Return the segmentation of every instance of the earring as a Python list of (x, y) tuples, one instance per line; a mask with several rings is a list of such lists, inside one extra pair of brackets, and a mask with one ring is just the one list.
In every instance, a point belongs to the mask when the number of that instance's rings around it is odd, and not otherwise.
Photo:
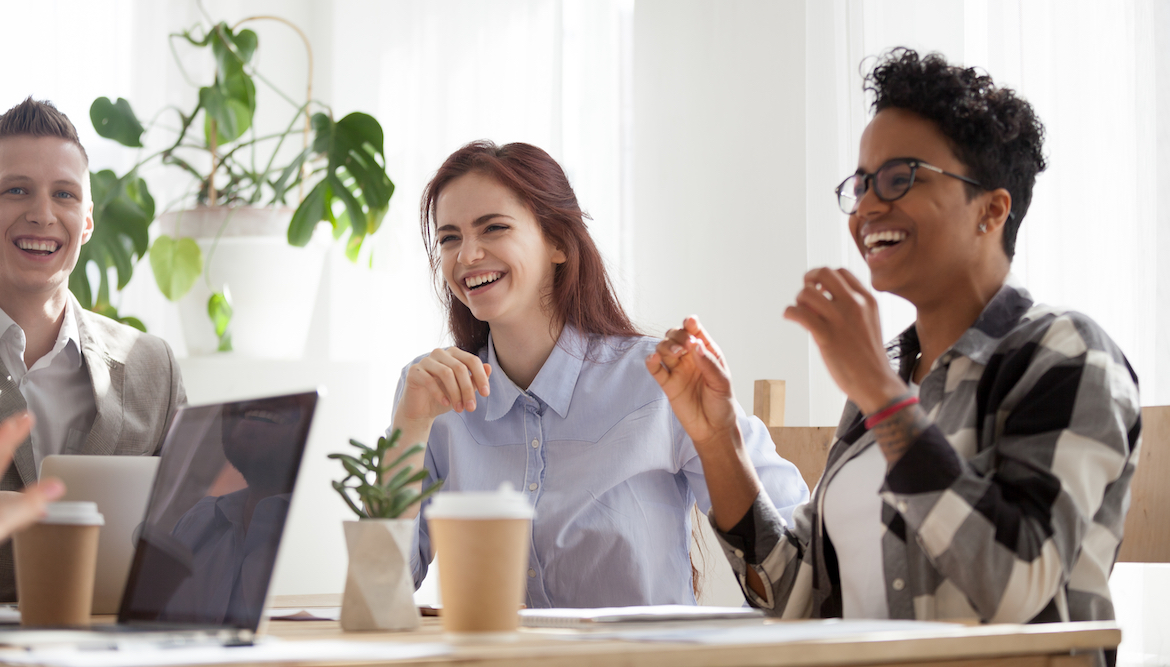
[(987, 233), (987, 227), (986, 223), (981, 223), (979, 224), (978, 229), (979, 233), (983, 234)]

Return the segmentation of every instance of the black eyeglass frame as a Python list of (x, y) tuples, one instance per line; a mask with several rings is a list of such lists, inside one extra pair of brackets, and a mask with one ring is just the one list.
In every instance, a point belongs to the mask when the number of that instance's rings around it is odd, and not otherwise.
[[(859, 206), (860, 196), (849, 195), (842, 193), (845, 186), (850, 180), (859, 176), (863, 177), (864, 188), (862, 195), (872, 187), (877, 198), (884, 202), (892, 202), (904, 197), (914, 185), (917, 170), (922, 167), (931, 171), (954, 178), (983, 189), (988, 189), (980, 183), (970, 178), (947, 171), (916, 158), (894, 158), (881, 165), (874, 173), (854, 173), (847, 177), (836, 187), (834, 191), (838, 199), (839, 208), (848, 215), (852, 215), (857, 211)], [(875, 178), (882, 170), (897, 164), (907, 164), (910, 168), (910, 179), (904, 190), (896, 196), (888, 198), (884, 196), (878, 187)], [(845, 199), (852, 200), (853, 206), (848, 208), (845, 204)]]

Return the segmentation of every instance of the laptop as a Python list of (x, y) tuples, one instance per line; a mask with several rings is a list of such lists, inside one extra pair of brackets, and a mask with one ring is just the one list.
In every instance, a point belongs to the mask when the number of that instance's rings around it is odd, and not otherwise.
[(169, 646), (201, 644), (250, 645), (260, 624), (281, 538), (319, 393), (311, 392), (200, 406), (185, 406), (178, 409), (165, 441), (115, 624), (84, 629), (27, 629), (0, 631), (0, 645), (28, 647), (67, 645), (88, 649), (115, 648), (140, 642)]
[(91, 614), (114, 614), (118, 612), (138, 538), (137, 530), (142, 524), (160, 458), (152, 456), (49, 455), (42, 462), (40, 477), (57, 477), (65, 483), (66, 493), (62, 500), (95, 502), (105, 521), (100, 533)]

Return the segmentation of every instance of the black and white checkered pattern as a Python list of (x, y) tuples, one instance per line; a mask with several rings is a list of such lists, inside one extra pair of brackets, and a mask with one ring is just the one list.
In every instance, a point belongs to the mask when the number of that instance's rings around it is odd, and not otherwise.
[[(884, 529), (881, 548), (890, 618), (975, 619), (989, 623), (1113, 619), (1108, 580), (1120, 543), (1141, 429), (1137, 378), (1121, 351), (1097, 324), (1082, 314), (1035, 305), (1026, 290), (1008, 283), (996, 295), (972, 327), (936, 361), (920, 387), (921, 406), (934, 423), (889, 471), (881, 491)], [(836, 554), (822, 523), (824, 492), (844, 463), (875, 443), (856, 405), (848, 403), (824, 472), (809, 502), (796, 509), (793, 526), (785, 527), (766, 497), (720, 540), (750, 603), (785, 617), (835, 617), (843, 612)], [(919, 348), (913, 326), (895, 341), (902, 378), (908, 378)], [(763, 578), (769, 595), (760, 598), (744, 584), (748, 564)]]

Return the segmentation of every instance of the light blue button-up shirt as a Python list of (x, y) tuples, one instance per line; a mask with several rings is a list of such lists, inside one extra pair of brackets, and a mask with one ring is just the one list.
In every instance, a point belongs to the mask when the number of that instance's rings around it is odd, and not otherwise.
[[(504, 480), (525, 493), (535, 509), (527, 575), (528, 608), (617, 606), (660, 604), (694, 604), (689, 553), (691, 535), (690, 508), (696, 502), (705, 514), (711, 505), (702, 467), (694, 446), (674, 415), (668, 400), (644, 366), (644, 358), (653, 352), (657, 339), (586, 336), (566, 325), (557, 345), (527, 391), (520, 390), (499, 368), (491, 338), (478, 356), (492, 366), (489, 397), (478, 397), (475, 412), (449, 412), (434, 420), (424, 462), (432, 477), (445, 480), (443, 491), (494, 491)], [(795, 466), (779, 457), (762, 421), (741, 413), (739, 423), (746, 447), (767, 492), (785, 520), (790, 521), (793, 508), (807, 499), (808, 490)], [(417, 544), (411, 559), (416, 586), (424, 579), (432, 554), (425, 521), (418, 520)], [(404, 386), (401, 378), (394, 401), (396, 406)]]

